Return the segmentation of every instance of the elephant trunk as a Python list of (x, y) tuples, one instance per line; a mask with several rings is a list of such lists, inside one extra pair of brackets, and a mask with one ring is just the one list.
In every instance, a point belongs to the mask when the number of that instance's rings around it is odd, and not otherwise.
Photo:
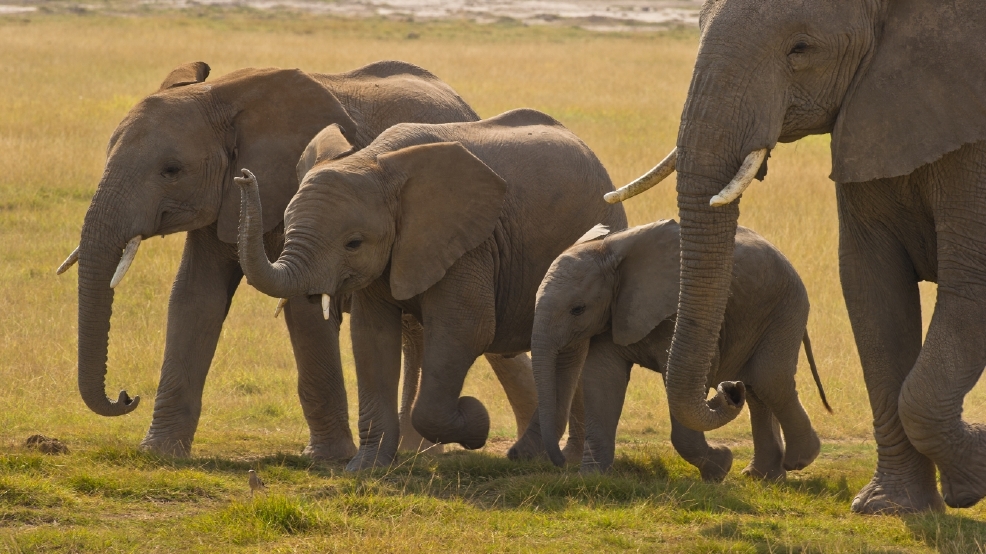
[(559, 440), (558, 419), (556, 415), (558, 411), (557, 382), (556, 376), (558, 353), (558, 349), (542, 339), (534, 338), (532, 342), (532, 366), (537, 389), (538, 403), (538, 413), (540, 422), (542, 441), (549, 458), (553, 464), (560, 467), (565, 464), (565, 458), (559, 446)]
[(256, 177), (244, 170), (245, 179), (236, 179), (241, 188), (241, 206), (238, 233), (238, 252), (240, 264), (249, 283), (263, 293), (280, 298), (287, 298), (307, 293), (305, 283), (298, 276), (296, 265), (292, 263), (289, 244), (286, 237), (285, 246), (279, 259), (272, 264), (268, 258), (264, 245), (261, 201)]
[(95, 413), (105, 416), (119, 416), (133, 411), (139, 404), (139, 396), (131, 399), (125, 390), (120, 392), (117, 401), (110, 400), (105, 393), (105, 377), (107, 370), (108, 338), (114, 293), (110, 283), (121, 260), (123, 249), (128, 237), (109, 227), (106, 222), (110, 220), (100, 208), (103, 204), (95, 197), (84, 223), (78, 256), (79, 272), (78, 285), (78, 380), (80, 393), (87, 406)]

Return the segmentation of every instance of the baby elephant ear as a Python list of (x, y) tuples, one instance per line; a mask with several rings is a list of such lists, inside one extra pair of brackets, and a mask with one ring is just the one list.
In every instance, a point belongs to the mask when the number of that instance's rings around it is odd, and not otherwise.
[(305, 175), (316, 165), (324, 161), (331, 160), (354, 151), (353, 147), (345, 137), (343, 129), (337, 124), (333, 123), (322, 130), (311, 140), (300, 158), (296, 168), (299, 184), (303, 181)]
[(166, 77), (159, 88), (159, 91), (192, 84), (204, 82), (210, 73), (210, 66), (204, 62), (190, 62), (177, 67)]
[(643, 339), (664, 320), (677, 312), (679, 290), (680, 264), (679, 227), (674, 220), (654, 223), (629, 230), (606, 240), (617, 259), (617, 288), (612, 308), (612, 334), (614, 342), (620, 345), (630, 345)]
[(407, 299), (423, 292), (443, 278), (448, 268), (467, 252), (477, 247), (490, 237), (500, 216), (507, 187), (505, 181), (457, 141), (414, 146), (378, 156), (378, 162), (385, 171), (397, 175), (400, 188), (397, 192), (399, 204), (396, 237), (391, 256), (390, 282), (392, 295), (399, 300)]

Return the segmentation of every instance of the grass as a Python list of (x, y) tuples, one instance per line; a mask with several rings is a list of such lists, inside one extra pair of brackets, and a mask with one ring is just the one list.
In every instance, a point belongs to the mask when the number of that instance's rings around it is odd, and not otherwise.
[[(620, 185), (647, 170), (673, 146), (698, 38), (693, 31), (615, 35), (552, 27), (524, 27), (507, 21), (490, 25), (341, 20), (199, 7), (182, 12), (74, 15), (60, 12), (0, 17), (0, 419), (0, 551), (345, 550), (626, 550), (720, 552), (978, 552), (986, 542), (983, 508), (904, 518), (851, 516), (848, 503), (872, 473), (874, 460), (869, 407), (837, 275), (837, 222), (827, 137), (810, 137), (773, 152), (769, 176), (743, 196), (741, 223), (760, 232), (784, 252), (803, 276), (813, 305), (808, 329), (834, 414), (825, 414), (803, 359), (799, 375), (801, 397), (826, 446), (815, 464), (777, 485), (753, 484), (738, 474), (750, 457), (748, 415), (709, 436), (735, 447), (734, 470), (723, 485), (709, 486), (669, 449), (667, 408), (659, 376), (635, 369), (620, 430), (616, 471), (605, 477), (584, 477), (540, 464), (513, 464), (501, 456), (513, 433), (513, 416), (493, 374), (481, 359), (470, 374), (464, 393), (480, 397), (491, 411), (493, 439), (486, 452), (403, 458), (391, 469), (344, 476), (341, 466), (314, 464), (298, 455), (308, 436), (297, 398), (293, 359), (284, 324), (271, 318), (274, 302), (244, 284), (236, 296), (213, 363), (192, 460), (168, 460), (134, 450), (148, 426), (162, 357), (168, 293), (181, 254), (182, 235), (147, 241), (116, 296), (106, 390), (126, 389), (143, 397), (139, 410), (123, 418), (101, 418), (87, 411), (75, 388), (76, 286), (74, 272), (57, 279), (53, 270), (75, 246), (85, 210), (101, 173), (107, 139), (128, 108), (155, 88), (174, 65), (193, 60), (207, 61), (217, 76), (240, 67), (271, 65), (329, 72), (344, 71), (378, 59), (399, 58), (424, 66), (448, 82), (485, 118), (524, 105), (554, 115), (586, 141)], [(668, 183), (626, 204), (632, 224), (676, 216), (673, 184)], [(44, 458), (19, 445), (37, 431), (64, 440), (72, 453)], [(986, 421), (983, 386), (970, 393), (964, 410), (967, 421)], [(271, 486), (269, 495), (250, 499), (245, 474), (256, 468)], [(354, 424), (356, 397), (348, 339), (343, 349)], [(928, 320), (935, 287), (922, 286)]]

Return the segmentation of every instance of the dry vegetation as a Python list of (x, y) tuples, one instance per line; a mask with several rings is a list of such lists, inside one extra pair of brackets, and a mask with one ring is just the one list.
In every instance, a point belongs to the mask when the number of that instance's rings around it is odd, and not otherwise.
[[(378, 550), (504, 550), (571, 549), (760, 552), (817, 551), (981, 551), (986, 537), (983, 508), (908, 518), (850, 516), (849, 502), (871, 473), (874, 459), (868, 403), (838, 281), (835, 200), (829, 170), (828, 137), (813, 137), (774, 150), (766, 182), (756, 184), (743, 198), (741, 223), (762, 233), (785, 253), (804, 277), (813, 306), (808, 328), (835, 416), (824, 413), (802, 358), (800, 394), (825, 444), (818, 462), (783, 485), (750, 484), (738, 474), (750, 457), (748, 416), (710, 435), (735, 446), (734, 472), (722, 486), (708, 486), (669, 449), (666, 402), (658, 376), (636, 369), (620, 431), (621, 456), (613, 476), (586, 478), (539, 464), (512, 464), (501, 457), (512, 431), (512, 417), (492, 372), (479, 361), (464, 391), (485, 400), (492, 413), (494, 439), (485, 454), (456, 452), (440, 458), (401, 459), (399, 467), (358, 476), (340, 475), (341, 466), (315, 465), (297, 455), (308, 436), (296, 397), (294, 366), (284, 324), (271, 318), (274, 302), (244, 284), (237, 295), (214, 361), (192, 460), (163, 460), (134, 450), (149, 423), (163, 349), (167, 300), (184, 237), (177, 235), (146, 242), (115, 299), (107, 390), (141, 394), (142, 406), (130, 416), (110, 420), (90, 413), (78, 397), (75, 374), (76, 292), (75, 271), (58, 279), (53, 270), (76, 244), (84, 212), (100, 177), (106, 140), (127, 109), (150, 91), (179, 63), (203, 59), (217, 76), (243, 66), (280, 66), (335, 73), (388, 57), (418, 63), (450, 83), (485, 118), (515, 107), (534, 107), (555, 116), (592, 146), (619, 185), (645, 171), (672, 147), (697, 43), (694, 31), (607, 36), (564, 28), (529, 28), (506, 23), (487, 25), (339, 20), (204, 11), (142, 17), (46, 15), (0, 17), (0, 439), (0, 550), (352, 549), (362, 545)], [(676, 216), (672, 182), (626, 204), (632, 224)], [(68, 456), (42, 457), (22, 448), (23, 439), (36, 432), (60, 438), (73, 450)], [(258, 468), (273, 490), (271, 497), (250, 502), (245, 469)], [(966, 418), (984, 422), (984, 389), (978, 386), (966, 401)], [(355, 424), (355, 386), (347, 339), (343, 348)], [(929, 320), (935, 289), (923, 287)]]

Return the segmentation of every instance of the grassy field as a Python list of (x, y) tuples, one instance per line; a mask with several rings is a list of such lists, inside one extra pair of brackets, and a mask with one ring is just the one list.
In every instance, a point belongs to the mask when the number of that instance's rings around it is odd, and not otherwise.
[[(801, 273), (813, 304), (809, 330), (834, 415), (824, 413), (803, 359), (798, 390), (825, 444), (817, 462), (780, 485), (753, 484), (738, 473), (751, 457), (748, 415), (709, 436), (734, 447), (734, 470), (723, 485), (709, 486), (669, 448), (667, 408), (659, 376), (636, 369), (621, 424), (616, 469), (610, 476), (586, 478), (542, 464), (514, 464), (502, 457), (513, 435), (512, 416), (491, 370), (478, 361), (464, 391), (483, 399), (493, 416), (493, 437), (485, 452), (401, 458), (395, 467), (354, 476), (298, 456), (308, 436), (295, 391), (294, 365), (284, 324), (270, 318), (275, 301), (244, 285), (235, 299), (213, 366), (191, 460), (171, 460), (140, 453), (135, 448), (149, 424), (162, 355), (168, 293), (178, 264), (183, 235), (145, 242), (115, 301), (107, 391), (125, 389), (144, 398), (138, 411), (119, 419), (100, 418), (87, 410), (76, 392), (76, 272), (57, 278), (53, 270), (77, 244), (81, 221), (102, 170), (106, 141), (124, 113), (180, 63), (202, 59), (217, 76), (244, 66), (279, 66), (334, 73), (387, 57), (418, 63), (447, 81), (485, 118), (519, 106), (541, 109), (559, 119), (592, 146), (618, 185), (644, 172), (673, 147), (698, 38), (694, 31), (623, 35), (594, 34), (570, 28), (491, 24), (350, 21), (202, 9), (192, 12), (121, 17), (57, 14), (0, 16), (0, 533), (0, 551), (349, 550), (620, 550), (720, 552), (979, 552), (986, 544), (984, 508), (905, 518), (851, 516), (848, 503), (871, 474), (875, 457), (865, 390), (838, 281), (835, 198), (830, 180), (828, 137), (812, 137), (775, 150), (768, 177), (743, 196), (741, 221), (777, 244)], [(626, 204), (633, 225), (676, 215), (672, 182)], [(42, 456), (21, 446), (34, 432), (59, 437), (72, 449), (68, 456)], [(986, 390), (980, 385), (966, 398), (966, 419), (986, 422)], [(270, 485), (270, 495), (251, 500), (245, 477), (248, 468), (257, 469)], [(355, 386), (347, 339), (343, 348), (355, 424)], [(929, 320), (934, 287), (922, 287)]]

